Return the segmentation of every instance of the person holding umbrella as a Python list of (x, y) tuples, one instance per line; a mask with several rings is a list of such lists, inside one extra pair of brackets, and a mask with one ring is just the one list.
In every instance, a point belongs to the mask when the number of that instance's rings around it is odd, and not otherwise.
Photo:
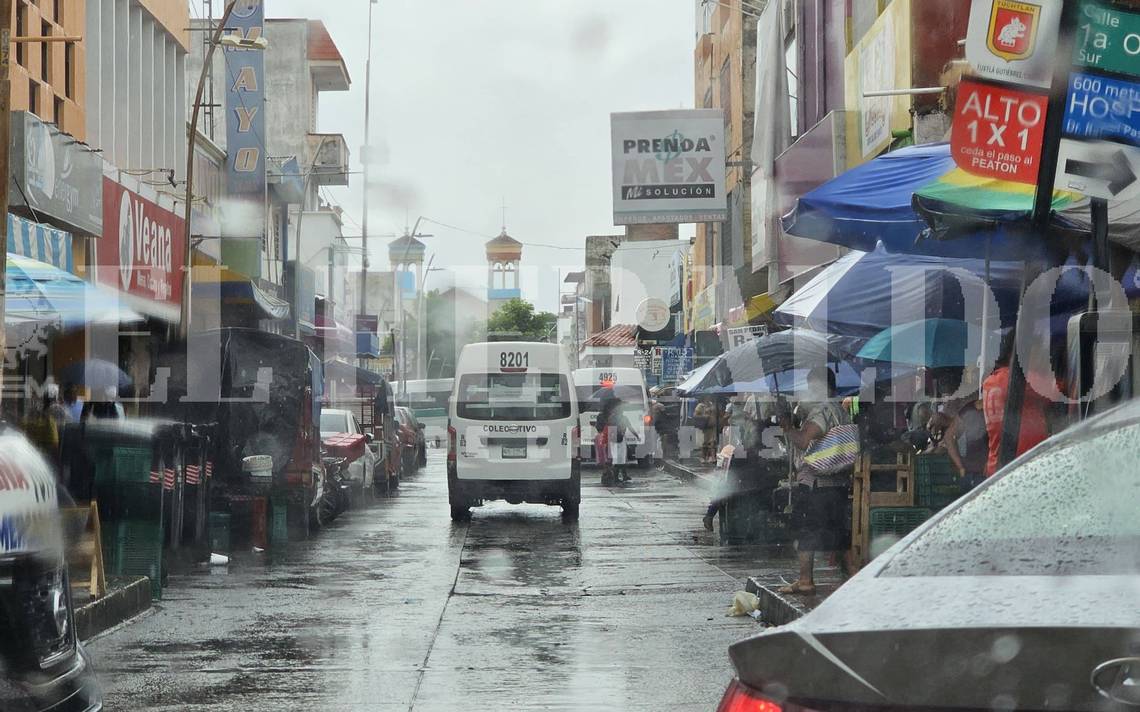
[[(795, 472), (795, 527), (799, 566), (798, 579), (780, 589), (780, 593), (811, 595), (815, 594), (814, 565), (816, 552), (843, 553), (845, 570), (852, 572), (856, 569), (850, 559), (850, 535), (846, 513), (846, 505), (851, 472), (845, 471), (825, 473), (805, 462)], [(834, 397), (835, 382), (833, 372), (825, 367), (815, 367), (808, 374), (808, 392), (815, 400), (799, 403), (800, 425), (796, 428), (790, 415), (782, 415), (779, 423), (790, 443), (799, 451), (808, 453), (815, 444), (837, 428), (851, 424), (849, 413)]]

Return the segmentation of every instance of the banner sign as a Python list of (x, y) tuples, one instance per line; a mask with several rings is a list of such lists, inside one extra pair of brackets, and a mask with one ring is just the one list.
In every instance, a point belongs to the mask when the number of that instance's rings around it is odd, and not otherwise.
[(1078, 26), (1076, 31), (1074, 64), (1134, 76), (1140, 75), (1140, 14), (1124, 11), (1100, 2), (1087, 1), (1080, 4)]
[(1031, 184), (1036, 182), (1040, 164), (1048, 97), (1042, 94), (1033, 94), (1005, 86), (964, 78), (959, 86), (951, 134), (951, 154), (959, 168), (974, 175)]
[(72, 137), (47, 124), (34, 115), (26, 112), (13, 112), (11, 124), (10, 161), (12, 181), (15, 185), (9, 192), (12, 206), (26, 205), (37, 213), (69, 226), (74, 232), (99, 236), (102, 232), (102, 161), (99, 155)]
[(694, 353), (692, 348), (672, 347), (660, 347), (655, 351), (660, 353), (660, 374), (662, 382), (677, 382), (680, 377), (693, 369), (693, 359)]
[(1048, 89), (1051, 83), (1063, 0), (1036, 0), (1029, 2), (1014, 0), (973, 0), (971, 7), (966, 44), (966, 57), (977, 75), (986, 78)]
[(768, 328), (764, 325), (751, 326), (732, 328), (728, 329), (728, 348), (730, 349), (745, 344), (758, 337), (768, 335)]
[(1114, 140), (1140, 147), (1140, 83), (1100, 76), (1074, 71), (1070, 76), (1062, 133), (1071, 138)]
[[(266, 152), (265, 146), (266, 128), (264, 100), (264, 51), (226, 46), (224, 50), (226, 91), (225, 96), (227, 153), (226, 164), (227, 201), (224, 206), (223, 235), (233, 237), (261, 237), (265, 232)], [(229, 22), (233, 32), (247, 39), (256, 39), (262, 36), (264, 24), (263, 0), (237, 0)]]
[(95, 281), (141, 299), (145, 302), (158, 307), (154, 312), (176, 318), (181, 304), (184, 274), (182, 261), (186, 248), (183, 218), (104, 176), (103, 185), (104, 208), (103, 213), (104, 235), (99, 245)]
[(665, 223), (719, 222), (728, 219), (726, 180), (723, 109), (698, 109), (611, 114), (614, 225)]

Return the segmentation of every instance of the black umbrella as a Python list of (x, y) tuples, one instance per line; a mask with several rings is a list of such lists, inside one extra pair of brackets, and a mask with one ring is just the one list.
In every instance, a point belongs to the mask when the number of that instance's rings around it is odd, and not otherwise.
[(84, 386), (101, 395), (101, 392), (113, 390), (120, 391), (129, 387), (132, 383), (132, 379), (114, 363), (100, 359), (89, 359), (89, 360), (73, 364), (62, 370), (61, 379), (65, 383), (71, 383)]
[(715, 367), (708, 371), (698, 385), (688, 391), (688, 395), (700, 395), (702, 391), (723, 388), (737, 382), (747, 383), (757, 381), (765, 377), (790, 371), (807, 369), (848, 360), (850, 355), (840, 339), (827, 335), (801, 329), (792, 329), (759, 337), (732, 349), (718, 358)]

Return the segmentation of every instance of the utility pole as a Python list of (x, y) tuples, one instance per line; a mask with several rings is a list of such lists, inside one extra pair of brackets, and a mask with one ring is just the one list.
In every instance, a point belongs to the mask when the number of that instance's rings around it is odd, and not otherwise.
[(379, 0), (369, 0), (368, 27), (368, 43), (365, 78), (364, 131), (363, 171), (362, 220), (362, 261), (360, 279), (360, 297), (359, 316), (367, 315), (367, 276), (369, 265), (368, 238), (369, 210), (369, 174), (370, 164), (372, 160), (370, 138), (370, 104), (372, 45), (372, 30), (373, 8)]
[[(4, 315), (6, 286), (7, 220), (9, 201), (9, 182), (7, 178), (10, 173), (10, 135), (11, 113), (10, 54), (12, 32), (13, 0), (0, 0), (0, 141), (4, 142), (0, 150), (0, 173), (4, 178), (0, 183), (0, 217), (4, 222), (5, 249), (0, 256), (0, 324)], [(3, 329), (0, 329), (0, 349), (6, 346)], [(2, 393), (2, 373), (0, 373), (0, 393)]]

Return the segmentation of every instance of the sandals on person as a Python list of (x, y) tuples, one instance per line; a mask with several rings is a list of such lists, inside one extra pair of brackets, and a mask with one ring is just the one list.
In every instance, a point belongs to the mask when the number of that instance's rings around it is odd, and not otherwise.
[(808, 586), (796, 582), (777, 589), (777, 592), (781, 594), (810, 595), (814, 595), (816, 592), (816, 588), (814, 585)]

